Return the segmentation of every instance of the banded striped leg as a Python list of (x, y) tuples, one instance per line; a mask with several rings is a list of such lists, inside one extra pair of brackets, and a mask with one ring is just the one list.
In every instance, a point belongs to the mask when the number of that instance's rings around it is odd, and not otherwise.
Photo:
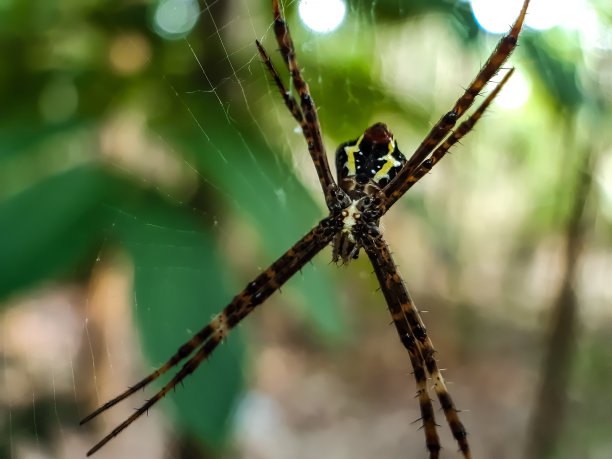
[(469, 133), (498, 94), (514, 72), (514, 68), (511, 68), (496, 87), (490, 93), (485, 100), (469, 118), (460, 124), (458, 128), (450, 135), (446, 139), (443, 144), (439, 146), (428, 159), (424, 160), (416, 171), (409, 179), (407, 185), (407, 190), (420, 180), (425, 175), (442, 159), (449, 150), (455, 144), (468, 133)]
[(407, 322), (405, 317), (399, 320), (403, 324), (399, 327), (396, 313), (392, 312), (399, 306), (401, 309), (401, 304), (396, 299), (392, 310), (393, 301), (386, 300), (394, 320), (395, 325), (404, 346), (408, 351), (416, 383), (418, 400), (426, 439), (426, 446), (429, 452), (430, 459), (438, 459), (441, 446), (439, 440), (433, 407), (429, 393), (427, 389), (427, 378), (424, 359), (419, 350), (415, 339), (406, 328)]
[(435, 459), (439, 457), (439, 452), (441, 448), (436, 426), (435, 417), (432, 404), (427, 387), (427, 377), (424, 360), (403, 310), (400, 298), (393, 294), (392, 290), (383, 288), (383, 292), (397, 331), (403, 345), (407, 349), (415, 377), (420, 410), (426, 439), (426, 445), (430, 455), (430, 459)]
[(288, 27), (281, 13), (278, 0), (273, 0), (274, 26), (275, 35), (283, 58), (289, 70), (295, 88), (299, 96), (301, 107), (308, 129), (304, 132), (309, 152), (311, 156), (324, 193), (327, 197), (329, 190), (338, 188), (329, 167), (326, 151), (323, 144), (320, 125), (315, 105), (310, 93), (308, 85), (302, 77), (296, 58), (294, 47)]
[(452, 110), (445, 114), (434, 126), (403, 168), (382, 191), (381, 209), (384, 214), (410, 187), (414, 178), (414, 173), (423, 161), (451, 130), (462, 115), (473, 103), (476, 97), (484, 87), (498, 71), (516, 47), (518, 36), (522, 28), (529, 1), (525, 0), (519, 15), (508, 34), (501, 39), (495, 49), (468, 88), (455, 104)]
[(279, 90), (287, 107), (296, 121), (297, 121), (300, 126), (307, 143), (311, 136), (310, 131), (296, 100), (290, 94), (286, 89), (266, 51), (258, 40), (256, 40), (256, 45), (261, 56), (267, 68)]
[(214, 350), (230, 331), (256, 307), (264, 301), (309, 261), (330, 242), (338, 228), (336, 219), (328, 217), (321, 222), (263, 272), (251, 282), (208, 324), (177, 351), (164, 365), (129, 389), (104, 405), (82, 420), (81, 425), (87, 422), (153, 381), (196, 351), (194, 355), (188, 360), (168, 383), (148, 401), (135, 411), (135, 413), (114, 429), (92, 448), (88, 451), (87, 456), (93, 454), (142, 415), (199, 366)]
[[(361, 237), (361, 242), (371, 262), (387, 301), (391, 301), (389, 308), (398, 303), (406, 320), (409, 324), (411, 334), (425, 363), (426, 368), (432, 379), (437, 397), (441, 405), (448, 424), (453, 435), (456, 440), (463, 455), (466, 459), (471, 457), (466, 431), (458, 416), (458, 412), (447, 389), (442, 375), (435, 359), (435, 350), (431, 341), (427, 334), (424, 324), (417, 309), (412, 300), (398, 272), (388, 247), (380, 234), (370, 232), (367, 236)], [(430, 448), (430, 455), (434, 453)]]

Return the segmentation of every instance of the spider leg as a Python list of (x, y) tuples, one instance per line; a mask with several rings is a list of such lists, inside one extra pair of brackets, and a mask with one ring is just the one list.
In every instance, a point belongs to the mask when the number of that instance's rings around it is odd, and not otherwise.
[(325, 148), (323, 144), (321, 130), (316, 108), (310, 93), (308, 85), (301, 75), (289, 29), (281, 13), (278, 0), (273, 0), (274, 26), (274, 31), (281, 53), (289, 71), (295, 88), (299, 96), (301, 107), (308, 129), (304, 132), (309, 152), (311, 156), (323, 190), (326, 196), (331, 188), (338, 188), (330, 169)]
[(197, 349), (196, 353), (188, 360), (168, 383), (128, 418), (88, 451), (87, 456), (93, 454), (143, 414), (206, 360), (228, 333), (257, 306), (264, 301), (328, 244), (338, 230), (337, 218), (328, 217), (322, 221), (250, 283), (208, 324), (190, 340), (181, 347), (164, 365), (141, 381), (82, 420), (81, 424), (85, 423), (154, 380), (184, 359)]
[(468, 133), (469, 133), (498, 94), (514, 72), (514, 68), (511, 68), (504, 76), (500, 83), (496, 86), (473, 114), (466, 120), (460, 124), (458, 128), (453, 131), (446, 139), (442, 145), (438, 146), (431, 156), (422, 162), (417, 170), (409, 177), (406, 190), (410, 188), (432, 169), (445, 155), (449, 150), (455, 144)]
[(187, 357), (197, 348), (214, 334), (215, 330), (222, 327), (222, 315), (218, 314), (212, 321), (203, 328), (187, 342), (179, 348), (179, 349), (166, 363), (113, 399), (105, 403), (80, 421), (80, 425), (83, 425), (98, 415), (112, 407), (158, 378)]
[(432, 404), (427, 387), (427, 376), (425, 366), (425, 361), (414, 336), (402, 307), (402, 301), (400, 297), (396, 296), (392, 290), (384, 287), (382, 282), (380, 282), (381, 288), (385, 297), (386, 302), (391, 314), (398, 334), (403, 345), (407, 349), (413, 370), (417, 388), (417, 394), (426, 440), (426, 445), (430, 455), (430, 459), (434, 459), (438, 458), (441, 447), (438, 435), (434, 412)]
[(498, 71), (516, 47), (518, 36), (522, 28), (529, 1), (525, 0), (521, 10), (509, 33), (502, 38), (495, 49), (468, 88), (455, 104), (451, 111), (445, 114), (433, 127), (402, 169), (382, 191), (382, 197), (381, 208), (383, 214), (410, 188), (413, 174), (424, 160), (449, 132), (453, 128), (457, 121), (473, 103), (476, 97), (490, 80)]
[[(417, 390), (417, 394), (426, 441), (426, 446), (429, 452), (430, 459), (438, 459), (441, 447), (437, 431), (437, 427), (432, 402), (427, 387), (427, 377), (425, 369), (425, 363), (422, 355), (419, 350), (414, 337), (409, 331), (406, 331), (406, 318), (400, 319), (396, 313), (392, 312), (393, 319), (400, 338), (404, 346), (408, 351), (415, 378)], [(400, 327), (397, 325), (400, 320), (404, 324)], [(402, 307), (396, 300), (395, 305)], [(387, 300), (389, 306), (392, 303)]]
[[(435, 350), (426, 330), (417, 308), (414, 304), (398, 272), (389, 250), (388, 246), (380, 234), (376, 232), (369, 234), (360, 238), (363, 246), (371, 262), (385, 296), (395, 320), (396, 316), (393, 312), (398, 303), (409, 326), (412, 335), (424, 362), (425, 366), (433, 381), (435, 391), (453, 435), (456, 440), (465, 459), (471, 458), (470, 448), (467, 439), (467, 432), (459, 419), (458, 412), (447, 389), (446, 385), (435, 358)], [(435, 452), (430, 448), (430, 456)]]
[(301, 128), (307, 142), (309, 141), (310, 135), (309, 128), (304, 118), (297, 102), (286, 89), (270, 58), (260, 42), (256, 39), (256, 45), (261, 56), (267, 68), (279, 90), (287, 107), (296, 121), (297, 121)]

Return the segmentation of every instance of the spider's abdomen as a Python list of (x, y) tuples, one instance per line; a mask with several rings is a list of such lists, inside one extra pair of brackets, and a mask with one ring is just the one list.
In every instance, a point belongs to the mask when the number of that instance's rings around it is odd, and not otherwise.
[(366, 195), (370, 195), (385, 187), (401, 169), (406, 162), (405, 158), (398, 148), (392, 134), (384, 123), (376, 123), (365, 131), (363, 135), (356, 140), (344, 143), (336, 150), (336, 165), (339, 185), (354, 201)]

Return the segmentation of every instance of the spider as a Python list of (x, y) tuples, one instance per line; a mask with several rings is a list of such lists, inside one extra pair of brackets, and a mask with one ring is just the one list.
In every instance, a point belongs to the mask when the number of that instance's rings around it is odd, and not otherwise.
[(87, 456), (93, 454), (147, 411), (207, 359), (233, 328), (278, 289), (327, 245), (332, 244), (332, 261), (346, 264), (357, 258), (362, 248), (370, 259), (400, 339), (407, 351), (413, 369), (426, 444), (430, 458), (437, 458), (441, 449), (433, 407), (428, 388), (429, 376), (447, 422), (464, 458), (471, 458), (467, 434), (438, 366), (433, 345), (418, 311), (405, 286), (379, 228), (380, 219), (400, 197), (433, 168), (455, 143), (470, 131), (510, 77), (514, 69), (509, 71), (473, 113), (454, 130), (455, 125), (515, 49), (530, 0), (524, 0), (520, 13), (508, 33), (501, 40), (472, 82), (455, 104), (433, 127), (408, 160), (402, 154), (392, 133), (384, 123), (377, 123), (367, 128), (359, 138), (340, 145), (336, 152), (337, 183), (332, 174), (323, 143), (317, 111), (306, 82), (300, 72), (291, 36), (277, 0), (273, 0), (274, 33), (297, 95), (297, 99), (286, 89), (268, 54), (257, 39), (256, 46), (289, 111), (300, 126), (320, 182), (329, 214), (234, 297), (230, 303), (176, 352), (166, 363), (121, 394), (106, 403), (82, 420), (84, 424), (144, 387), (183, 361), (188, 359), (168, 383), (129, 417), (89, 450)]

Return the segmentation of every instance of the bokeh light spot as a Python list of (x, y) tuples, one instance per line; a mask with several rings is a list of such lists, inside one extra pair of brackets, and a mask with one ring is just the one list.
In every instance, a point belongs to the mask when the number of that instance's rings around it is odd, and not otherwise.
[(511, 77), (495, 99), (495, 103), (499, 106), (506, 109), (515, 109), (520, 107), (525, 104), (529, 96), (530, 90), (526, 79), (519, 70), (515, 70), (514, 74)]
[(157, 34), (167, 39), (177, 39), (182, 38), (188, 34), (193, 28), (197, 22), (199, 15), (199, 7), (196, 0), (161, 0), (158, 4), (155, 10), (154, 17), (154, 27)]
[(332, 31), (340, 25), (345, 17), (346, 7), (344, 2), (340, 0), (301, 0), (299, 4), (299, 13), (300, 17), (306, 26), (317, 32), (324, 33)]
[(150, 60), (151, 52), (151, 47), (148, 41), (142, 34), (136, 33), (128, 33), (120, 35), (114, 39), (111, 45), (109, 53), (109, 60), (112, 67), (118, 74), (127, 75), (133, 74), (143, 69)]
[[(523, 4), (523, 0), (471, 0), (472, 9), (475, 18), (480, 27), (491, 33), (504, 33), (508, 31), (518, 15)], [(525, 25), (533, 29), (544, 30), (555, 26), (561, 23), (564, 12), (568, 7), (571, 2), (555, 0), (532, 0), (525, 20)]]
[(532, 29), (545, 30), (561, 24), (563, 16), (566, 16), (568, 11), (569, 3), (575, 2), (576, 0), (567, 1), (567, 0), (536, 0), (531, 3), (525, 20), (525, 24)]

